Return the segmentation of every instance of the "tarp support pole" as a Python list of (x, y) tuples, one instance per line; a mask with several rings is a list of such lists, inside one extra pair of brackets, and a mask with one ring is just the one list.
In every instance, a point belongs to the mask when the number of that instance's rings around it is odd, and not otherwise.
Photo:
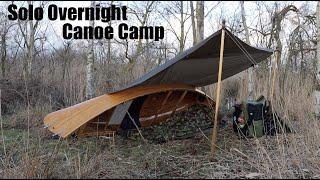
[(216, 104), (215, 109), (214, 124), (212, 133), (211, 146), (211, 154), (213, 159), (214, 159), (216, 152), (217, 133), (218, 123), (218, 114), (220, 102), (221, 86), (222, 73), (223, 63), (224, 48), (225, 32), (225, 20), (223, 20), (222, 25), (222, 32), (221, 36), (220, 53), (219, 67), (218, 76), (218, 80), (216, 96)]

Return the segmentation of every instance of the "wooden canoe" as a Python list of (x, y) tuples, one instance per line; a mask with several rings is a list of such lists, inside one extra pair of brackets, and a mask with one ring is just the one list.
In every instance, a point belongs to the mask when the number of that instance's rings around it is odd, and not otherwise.
[(60, 137), (65, 138), (75, 132), (76, 134), (80, 136), (101, 135), (110, 133), (110, 131), (115, 131), (119, 129), (121, 125), (111, 125), (109, 121), (115, 110), (118, 106), (141, 97), (145, 97), (142, 105), (140, 109), (139, 118), (142, 127), (148, 127), (159, 123), (171, 116), (175, 113), (184, 110), (193, 104), (214, 105), (214, 103), (212, 99), (201, 91), (192, 86), (184, 84), (165, 84), (161, 85), (150, 85), (134, 87), (121, 91), (110, 94), (106, 94), (58, 111), (48, 114), (44, 119), (45, 126), (52, 132)]

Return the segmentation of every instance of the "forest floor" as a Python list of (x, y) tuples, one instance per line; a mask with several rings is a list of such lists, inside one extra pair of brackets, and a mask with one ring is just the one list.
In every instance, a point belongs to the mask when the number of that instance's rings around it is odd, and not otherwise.
[(220, 128), (217, 147), (216, 161), (210, 161), (210, 132), (204, 133), (198, 133), (195, 137), (187, 139), (170, 141), (160, 144), (145, 142), (138, 136), (127, 138), (116, 136), (115, 142), (97, 137), (84, 138), (73, 140), (69, 139), (65, 140), (51, 139), (51, 134), (42, 128), (31, 128), (28, 133), (25, 127), (14, 126), (11, 117), (5, 117), (3, 123), (3, 135), (5, 144), (1, 144), (0, 153), (1, 157), (0, 168), (0, 177), (7, 178), (280, 178), (319, 178), (319, 158), (303, 162), (298, 158), (290, 163), (285, 159), (279, 157), (278, 153), (284, 152), (283, 147), (293, 134), (280, 135), (255, 139), (239, 139), (234, 133), (230, 124), (224, 128)]

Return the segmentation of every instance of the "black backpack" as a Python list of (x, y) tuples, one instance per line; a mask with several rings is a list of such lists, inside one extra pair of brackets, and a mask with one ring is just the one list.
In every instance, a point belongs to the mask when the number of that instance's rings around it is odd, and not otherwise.
[[(283, 132), (291, 132), (291, 129), (280, 119), (276, 113), (273, 114), (270, 107), (270, 101), (267, 101), (264, 96), (260, 96), (256, 101), (249, 101), (234, 105), (233, 120), (233, 128), (234, 132), (241, 136), (250, 137), (260, 137), (264, 135), (269, 135), (273, 136), (277, 133), (281, 133), (281, 128)], [(245, 119), (245, 125), (239, 126), (238, 118), (243, 114)]]

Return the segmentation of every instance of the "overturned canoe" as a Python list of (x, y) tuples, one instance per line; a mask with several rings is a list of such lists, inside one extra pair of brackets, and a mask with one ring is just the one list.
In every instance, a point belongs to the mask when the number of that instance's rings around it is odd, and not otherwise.
[(171, 116), (175, 113), (183, 110), (194, 104), (214, 105), (212, 99), (193, 86), (181, 84), (167, 84), (163, 85), (158, 85), (140, 86), (128, 89), (115, 93), (103, 95), (81, 103), (55, 112), (49, 114), (45, 117), (44, 122), (45, 126), (49, 128), (49, 130), (61, 137), (65, 138), (75, 132), (78, 136), (95, 135), (102, 135), (121, 128), (126, 129), (134, 128), (132, 125), (133, 121), (140, 126), (145, 127), (157, 124)]
[[(150, 126), (158, 123), (164, 120), (178, 111), (182, 111), (189, 106), (197, 103), (206, 105), (213, 104), (212, 100), (202, 92), (195, 88), (198, 87), (216, 83), (218, 79), (218, 74), (220, 47), (221, 29), (193, 47), (177, 55), (177, 56), (151, 71), (127, 86), (119, 89), (109, 94), (103, 95), (65, 109), (54, 112), (45, 117), (44, 124), (54, 133), (64, 138), (75, 132), (79, 135), (99, 135), (120, 129), (130, 129), (136, 126)], [(272, 50), (253, 47), (242, 41), (231, 33), (230, 31), (226, 30), (222, 79), (225, 79), (242, 71), (266, 59), (272, 54)]]

